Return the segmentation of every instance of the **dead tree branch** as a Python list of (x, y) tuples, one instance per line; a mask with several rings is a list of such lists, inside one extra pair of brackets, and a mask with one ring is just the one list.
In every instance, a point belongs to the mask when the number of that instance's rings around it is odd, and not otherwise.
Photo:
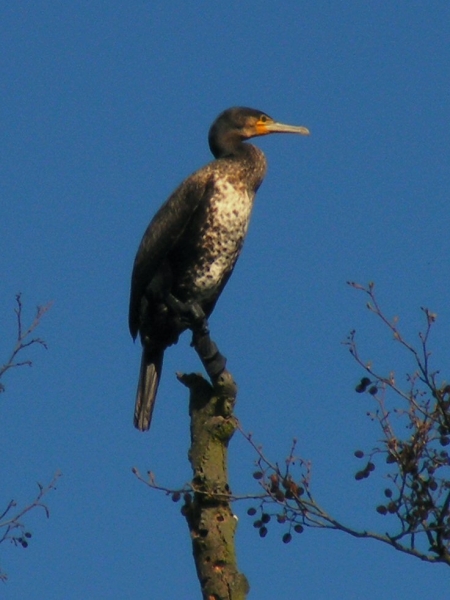
[[(16, 296), (16, 307), (14, 311), (16, 315), (17, 325), (17, 338), (13, 349), (6, 363), (0, 366), (0, 380), (7, 371), (13, 368), (25, 366), (32, 366), (32, 361), (28, 359), (22, 360), (18, 360), (18, 356), (23, 354), (24, 350), (34, 345), (39, 345), (47, 349), (47, 346), (44, 340), (38, 337), (30, 337), (40, 324), (43, 317), (50, 308), (52, 304), (51, 302), (43, 306), (37, 306), (36, 313), (34, 319), (28, 327), (24, 328), (23, 321), (23, 307), (20, 292)], [(5, 389), (2, 383), (0, 383), (0, 393), (4, 391)]]
[(366, 393), (376, 408), (367, 414), (380, 428), (382, 436), (378, 445), (369, 452), (355, 451), (356, 458), (365, 460), (364, 466), (355, 473), (355, 480), (361, 481), (372, 475), (376, 468), (377, 459), (382, 459), (388, 484), (384, 486), (383, 501), (374, 504), (374, 508), (380, 516), (387, 520), (390, 531), (385, 533), (358, 530), (335, 519), (318, 503), (312, 492), (310, 463), (294, 455), (295, 442), (283, 466), (269, 460), (248, 434), (243, 434), (258, 454), (257, 471), (253, 474), (263, 492), (257, 507), (250, 507), (248, 514), (256, 517), (254, 524), (262, 538), (266, 536), (268, 524), (273, 517), (288, 528), (282, 539), (286, 543), (292, 540), (292, 531), (301, 533), (308, 527), (337, 530), (359, 538), (368, 538), (383, 542), (398, 550), (428, 562), (450, 564), (450, 456), (446, 448), (450, 443), (450, 385), (437, 382), (438, 371), (431, 371), (429, 343), (431, 329), (436, 320), (436, 314), (423, 307), (426, 322), (424, 330), (419, 333), (419, 350), (405, 339), (398, 327), (398, 318), (387, 319), (374, 294), (374, 285), (362, 286), (351, 282), (352, 287), (369, 295), (368, 309), (377, 316), (393, 335), (393, 339), (412, 356), (415, 369), (406, 376), (406, 387), (399, 384), (393, 370), (387, 376), (375, 370), (372, 363), (363, 360), (356, 344), (355, 330), (351, 332), (345, 344), (353, 357), (366, 373), (355, 388), (357, 393)]
[[(16, 546), (27, 548), (32, 535), (22, 520), (26, 514), (35, 509), (42, 509), (48, 519), (49, 517), (49, 509), (43, 501), (43, 499), (51, 490), (55, 490), (57, 482), (62, 475), (58, 470), (48, 485), (44, 486), (38, 482), (37, 484), (39, 490), (37, 495), (31, 503), (19, 508), (16, 500), (11, 500), (7, 505), (0, 517), (0, 544), (7, 541)], [(0, 571), (0, 580), (6, 581), (7, 577), (6, 573)]]
[[(172, 490), (156, 485), (153, 474), (149, 472), (149, 478), (145, 483), (151, 487), (163, 491), (177, 501), (183, 497), (184, 502), (181, 511), (187, 522), (191, 536), (194, 560), (204, 600), (244, 600), (249, 590), (248, 580), (238, 571), (234, 541), (237, 522), (231, 508), (232, 497), (228, 481), (228, 445), (237, 427), (237, 420), (233, 414), (236, 398), (237, 388), (232, 376), (226, 369), (226, 360), (210, 337), (208, 325), (201, 311), (192, 323), (193, 339), (192, 343), (210, 379), (211, 384), (198, 374), (178, 374), (178, 379), (190, 390), (189, 412), (191, 420), (191, 445), (188, 455), (193, 473), (192, 481), (179, 490)], [(136, 469), (132, 469), (139, 479), (145, 481)]]
[[(23, 517), (35, 509), (42, 509), (49, 518), (49, 511), (43, 499), (50, 491), (56, 489), (56, 484), (61, 474), (58, 470), (48, 485), (37, 484), (39, 489), (37, 496), (31, 503), (19, 508), (16, 500), (9, 501), (0, 517), (0, 544), (7, 541), (18, 547), (27, 548), (32, 535), (23, 521)], [(14, 347), (6, 363), (0, 367), (0, 380), (7, 371), (13, 368), (33, 365), (30, 359), (19, 360), (19, 355), (23, 355), (24, 350), (28, 349), (32, 346), (37, 345), (47, 348), (45, 341), (38, 337), (31, 336), (40, 324), (43, 317), (50, 308), (52, 303), (37, 307), (34, 319), (27, 328), (23, 323), (23, 307), (20, 292), (16, 297), (16, 306), (15, 310), (17, 326), (17, 335)], [(0, 569), (0, 580), (4, 582), (7, 580), (7, 574)], [(0, 381), (0, 393), (6, 390)]]

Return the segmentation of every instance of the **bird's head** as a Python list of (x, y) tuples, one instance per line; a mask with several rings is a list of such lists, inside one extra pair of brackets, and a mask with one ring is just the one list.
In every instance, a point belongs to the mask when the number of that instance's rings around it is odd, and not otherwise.
[(309, 131), (306, 127), (289, 125), (278, 122), (265, 113), (255, 109), (243, 107), (234, 107), (226, 110), (218, 116), (212, 125), (209, 132), (209, 143), (212, 154), (217, 158), (238, 153), (243, 141), (255, 137), (275, 133), (292, 133), (304, 135), (309, 135)]

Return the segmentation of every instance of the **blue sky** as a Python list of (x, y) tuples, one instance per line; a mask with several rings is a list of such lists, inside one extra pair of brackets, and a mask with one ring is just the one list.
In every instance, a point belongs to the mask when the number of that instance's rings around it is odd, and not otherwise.
[[(311, 137), (273, 136), (255, 141), (266, 153), (270, 169), (258, 194), (247, 242), (237, 267), (211, 319), (212, 331), (239, 385), (237, 414), (272, 459), (283, 460), (295, 435), (299, 454), (313, 463), (313, 484), (318, 501), (347, 523), (383, 531), (386, 523), (373, 510), (382, 496), (383, 478), (354, 482), (356, 448), (371, 449), (380, 433), (365, 415), (371, 404), (352, 390), (362, 374), (340, 342), (356, 327), (363, 354), (382, 370), (395, 369), (400, 378), (413, 367), (364, 307), (365, 298), (345, 285), (346, 280), (375, 281), (379, 299), (389, 316), (399, 315), (405, 334), (414, 341), (421, 325), (420, 305), (439, 313), (432, 339), (435, 367), (444, 369), (450, 358), (448, 290), (450, 154), (449, 3), (287, 2), (91, 2), (63, 3), (39, 0), (4, 3), (0, 10), (1, 174), (2, 215), (0, 229), (2, 358), (6, 358), (14, 340), (14, 295), (21, 290), (29, 319), (37, 303), (55, 302), (39, 331), (50, 349), (31, 353), (34, 368), (9, 373), (1, 400), (2, 506), (13, 496), (24, 502), (34, 497), (36, 481), (47, 482), (58, 468), (64, 473), (57, 490), (48, 498), (50, 521), (35, 513), (27, 519), (34, 536), (27, 551), (2, 545), (0, 559), (11, 580), (2, 590), (4, 597), (57, 599), (194, 598), (199, 596), (187, 528), (177, 506), (135, 480), (130, 467), (153, 471), (161, 484), (176, 487), (189, 480), (187, 395), (173, 373), (201, 370), (186, 335), (167, 354), (151, 432), (145, 435), (133, 430), (132, 417), (140, 351), (127, 332), (129, 280), (136, 248), (152, 214), (183, 178), (210, 160), (206, 132), (217, 114), (231, 105), (246, 105), (261, 109), (278, 120), (309, 127)], [(238, 505), (238, 563), (252, 584), (250, 598), (301, 597), (316, 600), (448, 599), (448, 573), (443, 566), (430, 566), (371, 541), (355, 540), (338, 533), (308, 531), (285, 547), (275, 525), (261, 541), (245, 513), (247, 507)], [(230, 475), (235, 493), (252, 492), (253, 453), (238, 436), (231, 446)]]

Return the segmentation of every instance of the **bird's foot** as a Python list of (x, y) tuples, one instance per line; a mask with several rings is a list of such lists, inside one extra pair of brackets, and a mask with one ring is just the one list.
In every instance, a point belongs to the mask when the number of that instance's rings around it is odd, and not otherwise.
[(199, 355), (208, 374), (211, 379), (215, 379), (224, 371), (226, 364), (226, 359), (219, 351), (217, 345), (211, 340), (208, 323), (204, 312), (202, 308), (198, 303), (192, 302), (183, 303), (170, 293), (165, 300), (170, 310), (172, 310), (193, 334), (191, 344), (195, 349)]
[(186, 326), (194, 332), (204, 335), (209, 333), (208, 321), (202, 308), (198, 303), (192, 302), (182, 302), (170, 293), (165, 299), (167, 305), (180, 319)]

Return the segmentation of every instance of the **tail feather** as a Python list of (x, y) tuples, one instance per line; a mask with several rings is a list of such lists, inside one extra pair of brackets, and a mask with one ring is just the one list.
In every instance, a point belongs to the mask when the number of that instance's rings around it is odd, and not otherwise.
[(144, 347), (143, 349), (141, 363), (138, 387), (137, 391), (134, 418), (134, 424), (136, 428), (142, 431), (148, 430), (151, 423), (153, 410), (160, 378), (163, 362), (164, 350), (150, 351)]

